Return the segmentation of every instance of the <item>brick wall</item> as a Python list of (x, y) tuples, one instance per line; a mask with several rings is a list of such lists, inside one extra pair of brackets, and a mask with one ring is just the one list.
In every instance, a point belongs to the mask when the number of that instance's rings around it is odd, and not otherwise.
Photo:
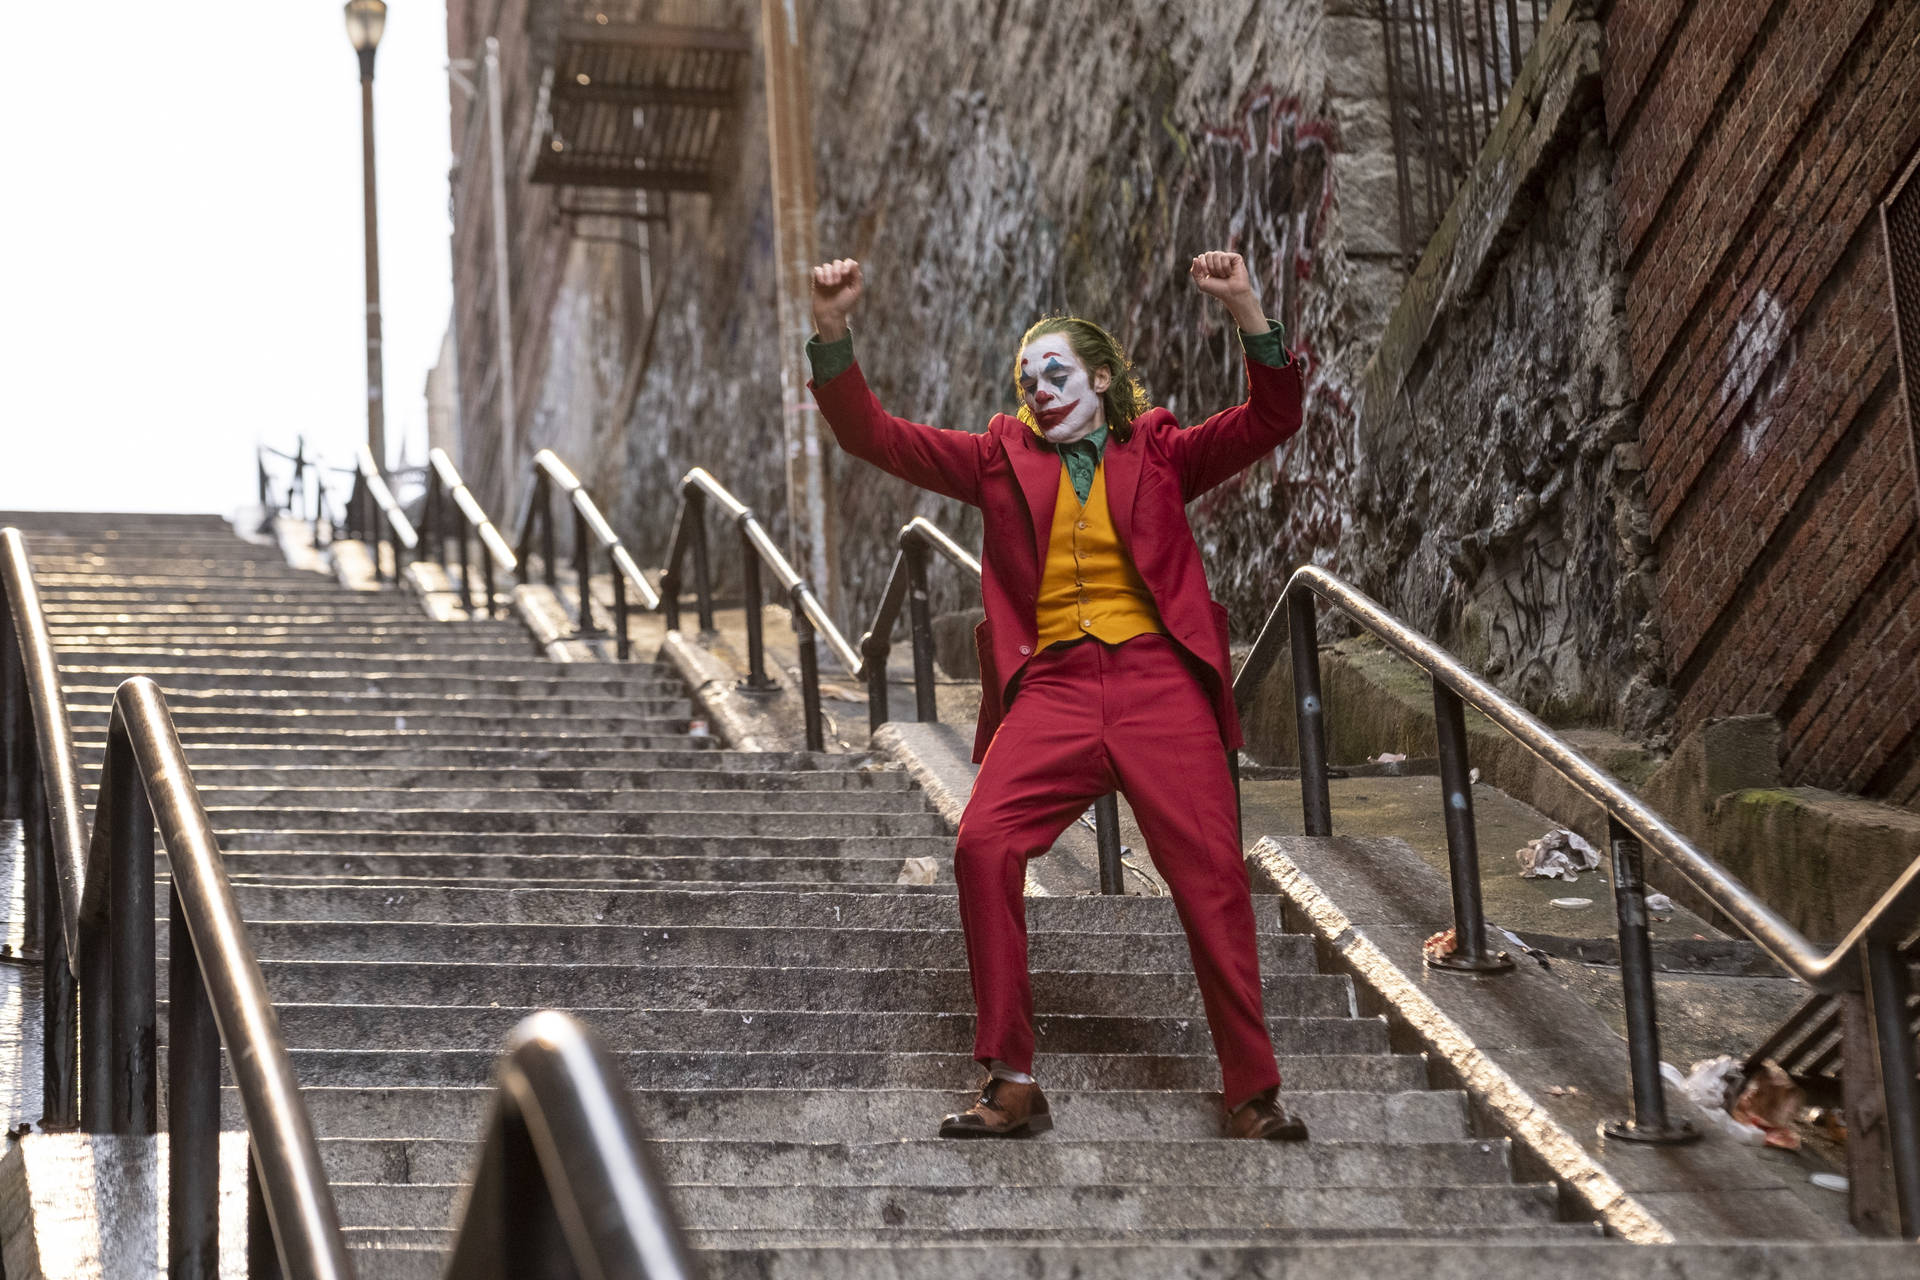
[(1890, 0), (1616, 0), (1606, 22), (1605, 121), (1616, 156), (1617, 228), (1652, 535), (1659, 562), (1660, 620), (1682, 731), (1710, 717), (1762, 711), (1783, 721), (1789, 780), (1920, 803), (1920, 571), (1915, 568), (1916, 491), (1905, 410), (1900, 401), (1878, 207), (1920, 142), (1920, 5)]

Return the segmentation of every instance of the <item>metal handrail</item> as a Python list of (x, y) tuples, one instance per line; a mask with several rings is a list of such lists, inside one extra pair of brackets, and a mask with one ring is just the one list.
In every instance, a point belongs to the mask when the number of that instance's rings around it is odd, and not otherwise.
[(528, 582), (529, 548), (538, 536), (546, 586), (557, 590), (557, 562), (550, 496), (556, 488), (565, 496), (574, 516), (573, 560), (579, 602), (578, 624), (582, 634), (596, 634), (599, 630), (593, 619), (591, 585), (592, 547), (597, 545), (608, 561), (613, 595), (613, 628), (618, 659), (630, 659), (628, 587), (634, 590), (644, 611), (657, 611), (661, 605), (661, 594), (651, 585), (577, 477), (549, 448), (537, 451), (531, 463), (531, 481), (521, 516), (516, 577), (522, 583)]
[[(875, 731), (890, 718), (890, 693), (887, 675), (892, 633), (904, 606), (908, 613), (914, 672), (916, 719), (923, 723), (938, 723), (932, 619), (926, 572), (930, 556), (937, 553), (978, 580), (982, 572), (980, 561), (929, 520), (916, 516), (900, 529), (897, 540), (899, 550), (889, 574), (872, 626), (863, 634), (859, 647), (862, 661), (855, 677), (865, 681), (868, 692), (870, 728)], [(1095, 801), (1094, 810), (1100, 890), (1104, 895), (1125, 893), (1123, 859), (1116, 794), (1109, 792)]]
[[(351, 1280), (352, 1273), (333, 1199), (258, 963), (250, 947), (217, 843), (159, 686), (139, 675), (121, 684), (112, 702), (95, 816), (81, 856), (77, 782), (63, 689), (20, 532), (2, 530), (10, 678), (0, 686), (0, 722), (16, 727), (7, 741), (8, 792), (26, 802), (28, 857), (60, 928), (47, 935), (42, 951), (51, 976), (44, 995), (45, 1126), (98, 1133), (151, 1134), (157, 1130), (155, 827), (167, 848), (170, 877), (168, 1087), (170, 1275), (211, 1279), (217, 1274), (221, 1048), (240, 1096), (248, 1135), (248, 1215), (268, 1230), (249, 1232), (249, 1272), (274, 1274), (265, 1241), (273, 1240), (280, 1273), (301, 1280)], [(33, 739), (17, 732), (31, 714)]]
[(369, 448), (363, 444), (357, 450), (353, 474), (354, 482), (347, 503), (347, 523), (351, 537), (371, 544), (376, 580), (385, 580), (385, 570), (381, 549), (391, 547), (394, 558), (394, 572), (397, 579), (404, 561), (404, 554), (417, 548), (419, 535), (391, 491)]
[(461, 1280), (503, 1280), (554, 1273), (553, 1260), (570, 1256), (573, 1274), (653, 1280), (690, 1280), (697, 1274), (668, 1199), (664, 1179), (650, 1159), (619, 1068), (610, 1053), (586, 1027), (563, 1013), (549, 1010), (532, 1015), (515, 1027), (496, 1072), (495, 1101), (445, 1273)]
[(750, 692), (766, 692), (778, 687), (766, 673), (760, 573), (762, 565), (771, 570), (780, 589), (786, 594), (797, 641), (805, 734), (808, 750), (823, 750), (825, 737), (821, 703), (817, 636), (824, 636), (837, 661), (852, 676), (859, 678), (862, 658), (836, 626), (813, 591), (778, 548), (751, 510), (704, 469), (695, 467), (683, 477), (668, 560), (661, 577), (660, 595), (668, 629), (680, 629), (680, 575), (686, 555), (691, 551), (698, 618), (702, 633), (713, 632), (714, 601), (704, 518), (709, 500), (718, 504), (737, 529), (742, 548), (743, 604), (748, 646), (748, 674), (742, 686)]
[(1323, 706), (1320, 687), (1315, 596), (1325, 600), (1430, 675), (1434, 691), (1455, 920), (1455, 951), (1429, 960), (1436, 967), (1482, 972), (1505, 967), (1504, 958), (1486, 952), (1463, 708), (1469, 704), (1605, 811), (1609, 830), (1634, 1095), (1634, 1119), (1609, 1123), (1608, 1134), (1628, 1140), (1676, 1141), (1692, 1136), (1690, 1126), (1668, 1121), (1659, 1071), (1659, 1043), (1643, 874), (1643, 850), (1650, 849), (1791, 974), (1820, 991), (1865, 993), (1874, 1008), (1886, 1113), (1905, 1234), (1920, 1234), (1920, 1087), (1915, 1080), (1915, 1047), (1903, 1024), (1910, 984), (1896, 948), (1920, 919), (1920, 859), (1906, 869), (1838, 946), (1823, 952), (1749, 889), (1615, 780), (1503, 694), (1370, 597), (1324, 569), (1308, 565), (1295, 572), (1234, 680), (1234, 695), (1242, 707), (1274, 664), (1285, 635), (1291, 647), (1306, 835), (1332, 834)]
[(471, 546), (477, 542), (481, 560), (481, 580), (484, 592), (485, 616), (496, 616), (495, 569), (517, 574), (520, 562), (458, 473), (446, 451), (436, 447), (429, 452), (429, 466), (420, 530), (425, 547), (420, 558), (430, 559), (446, 568), (445, 545), (448, 535), (444, 506), (451, 501), (459, 517), (452, 532), (457, 542), (462, 601), (470, 616), (475, 608)]

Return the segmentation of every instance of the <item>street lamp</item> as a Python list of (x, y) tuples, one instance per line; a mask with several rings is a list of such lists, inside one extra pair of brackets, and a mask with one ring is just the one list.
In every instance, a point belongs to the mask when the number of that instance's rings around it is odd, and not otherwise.
[(366, 257), (366, 314), (368, 445), (377, 466), (384, 468), (387, 463), (384, 429), (381, 315), (380, 311), (373, 112), (374, 53), (383, 32), (387, 6), (383, 0), (349, 0), (343, 7), (348, 36), (359, 57), (363, 120), (363, 179)]

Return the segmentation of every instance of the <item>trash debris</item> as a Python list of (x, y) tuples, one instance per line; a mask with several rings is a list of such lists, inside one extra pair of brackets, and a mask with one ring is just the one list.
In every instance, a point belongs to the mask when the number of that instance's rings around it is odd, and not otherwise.
[(1593, 903), (1593, 899), (1582, 897), (1564, 897), (1550, 900), (1550, 905), (1565, 910), (1578, 910), (1590, 907)]
[(1400, 763), (1408, 759), (1407, 755), (1403, 753), (1384, 752), (1367, 758), (1367, 763), (1374, 764)]
[(689, 722), (687, 733), (689, 737), (698, 738), (706, 738), (711, 736), (707, 720), (703, 718), (693, 718)]
[(1809, 1175), (1809, 1182), (1814, 1186), (1831, 1191), (1840, 1192), (1847, 1192), (1850, 1187), (1849, 1179), (1841, 1175), (1824, 1172), (1817, 1172)]
[(1576, 833), (1565, 829), (1557, 829), (1523, 846), (1515, 855), (1522, 878), (1558, 878), (1574, 882), (1580, 872), (1594, 870), (1599, 866), (1599, 855), (1596, 848)]
[(935, 858), (931, 856), (905, 858), (896, 883), (904, 885), (934, 885), (937, 880), (937, 863)]
[(1736, 1121), (1750, 1125), (1764, 1132), (1766, 1145), (1788, 1150), (1796, 1150), (1802, 1145), (1794, 1122), (1804, 1103), (1804, 1093), (1775, 1061), (1768, 1060), (1753, 1074), (1731, 1108), (1731, 1116)]
[(1448, 929), (1430, 936), (1423, 942), (1423, 955), (1428, 962), (1436, 962), (1452, 956), (1457, 949), (1456, 935), (1454, 929)]
[(1476, 767), (1469, 770), (1469, 783), (1476, 785), (1481, 781), (1481, 771)]
[(1688, 1073), (1677, 1081), (1682, 1092), (1697, 1106), (1706, 1111), (1728, 1112), (1737, 1096), (1743, 1081), (1743, 1069), (1740, 1061), (1730, 1056), (1723, 1055), (1695, 1062)]
[(1514, 948), (1534, 959), (1542, 968), (1550, 971), (1551, 953), (1529, 945), (1521, 937), (1502, 927), (1495, 926)]
[(1545, 1087), (1544, 1092), (1550, 1096), (1557, 1097), (1577, 1096), (1580, 1090), (1575, 1086), (1561, 1086), (1555, 1085)]
[(1670, 919), (1676, 910), (1673, 900), (1663, 893), (1653, 892), (1645, 896), (1645, 907), (1655, 921), (1664, 921)]

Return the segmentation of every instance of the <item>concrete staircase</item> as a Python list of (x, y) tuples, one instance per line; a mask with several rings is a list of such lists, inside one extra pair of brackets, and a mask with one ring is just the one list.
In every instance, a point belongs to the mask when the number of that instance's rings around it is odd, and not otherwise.
[[(152, 674), (165, 690), (237, 885), (365, 1278), (436, 1276), (489, 1100), (488, 1074), (509, 1027), (540, 1006), (574, 1011), (618, 1051), (689, 1235), (715, 1275), (1044, 1275), (1207, 1274), (1209, 1248), (1318, 1240), (1591, 1241), (1592, 1227), (1559, 1222), (1552, 1187), (1515, 1181), (1505, 1141), (1473, 1136), (1462, 1093), (1429, 1089), (1422, 1058), (1393, 1053), (1384, 1021), (1358, 1015), (1349, 979), (1318, 971), (1311, 940), (1284, 932), (1272, 899), (1260, 902), (1267, 1006), (1290, 1102), (1313, 1126), (1309, 1145), (1230, 1143), (1217, 1139), (1217, 1074), (1179, 926), (1167, 900), (1053, 897), (1029, 900), (1039, 1040), (1057, 1130), (1038, 1141), (966, 1144), (933, 1138), (937, 1116), (967, 1099), (972, 1008), (942, 822), (901, 772), (861, 757), (734, 753), (689, 732), (688, 691), (660, 666), (560, 665), (535, 657), (518, 622), (432, 623), (402, 594), (349, 592), (235, 536), (215, 518), (21, 515), (0, 516), (26, 529), (62, 661), (87, 780), (95, 780), (111, 692), (129, 674)], [(942, 884), (899, 885), (904, 858), (938, 858)]]

